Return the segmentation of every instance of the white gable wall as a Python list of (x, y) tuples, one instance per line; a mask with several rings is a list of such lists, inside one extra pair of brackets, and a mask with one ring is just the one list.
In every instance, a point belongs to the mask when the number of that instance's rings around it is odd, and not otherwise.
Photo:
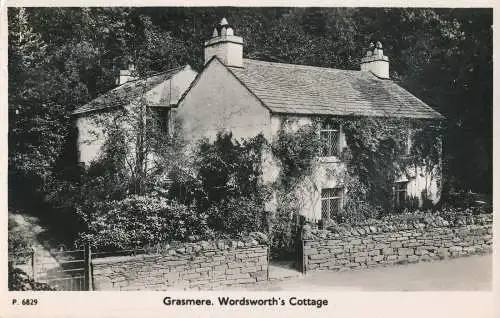
[(96, 112), (90, 113), (80, 116), (76, 119), (76, 125), (78, 132), (77, 144), (78, 150), (78, 161), (88, 166), (92, 161), (97, 160), (102, 152), (102, 147), (107, 139), (104, 127), (107, 126), (103, 123), (109, 123), (114, 114), (117, 110), (112, 110), (105, 112)]
[(177, 103), (182, 95), (189, 87), (192, 82), (195, 78), (198, 73), (191, 69), (188, 64), (184, 69), (175, 74), (169, 79), (156, 86), (151, 89), (144, 95), (149, 105), (156, 106), (168, 106), (177, 104)]
[(249, 138), (262, 133), (269, 139), (271, 134), (270, 111), (232, 75), (218, 60), (214, 59), (200, 75), (176, 110), (176, 116), (181, 119), (185, 140), (194, 141), (206, 136), (213, 140), (219, 131), (231, 131), (236, 139)]

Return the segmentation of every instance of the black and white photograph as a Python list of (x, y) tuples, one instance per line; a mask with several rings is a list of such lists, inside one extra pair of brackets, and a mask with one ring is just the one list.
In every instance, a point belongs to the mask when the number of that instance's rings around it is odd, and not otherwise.
[[(232, 297), (230, 292), (247, 291), (273, 292), (294, 291), (436, 291), (493, 291), (493, 8), (355, 7), (189, 7), (185, 6), (139, 7), (7, 7), (8, 174), (8, 280), (8, 291), (223, 291), (226, 296), (212, 299), (218, 305), (275, 305), (253, 297)], [(321, 309), (326, 300), (291, 296), (285, 305)], [(175, 306), (190, 301), (165, 294), (164, 306)]]

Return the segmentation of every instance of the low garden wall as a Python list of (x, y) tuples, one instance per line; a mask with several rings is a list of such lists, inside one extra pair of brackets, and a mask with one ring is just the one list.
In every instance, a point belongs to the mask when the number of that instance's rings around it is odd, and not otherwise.
[(92, 259), (93, 285), (95, 290), (179, 290), (197, 289), (208, 290), (254, 283), (267, 280), (268, 270), (268, 246), (263, 235), (258, 235), (247, 239), (203, 241), (194, 243), (182, 243), (171, 246), (165, 246), (159, 253), (130, 256), (120, 256)]
[(338, 270), (353, 269), (401, 263), (411, 263), (484, 253), (492, 251), (492, 213), (459, 218), (451, 222), (438, 217), (425, 216), (420, 218), (416, 217), (409, 222), (402, 222), (398, 220), (374, 221), (371, 225), (353, 227), (335, 226), (322, 230), (306, 225), (303, 230), (304, 271), (319, 270)]

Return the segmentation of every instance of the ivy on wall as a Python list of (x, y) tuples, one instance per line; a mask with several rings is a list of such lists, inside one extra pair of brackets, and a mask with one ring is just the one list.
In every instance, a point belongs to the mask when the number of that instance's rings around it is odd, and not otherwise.
[[(440, 172), (441, 158), (441, 128), (439, 122), (413, 119), (378, 117), (356, 117), (334, 118), (314, 117), (310, 124), (304, 125), (294, 131), (286, 128), (284, 124), (280, 127), (277, 137), (272, 146), (273, 153), (281, 165), (281, 172), (275, 186), (282, 199), (278, 204), (278, 211), (285, 208), (290, 216), (297, 212), (300, 202), (294, 202), (297, 197), (291, 198), (290, 194), (312, 174), (317, 164), (322, 142), (318, 133), (321, 123), (327, 120), (331, 123), (341, 125), (348, 146), (341, 151), (340, 159), (346, 166), (345, 171), (337, 176), (342, 179), (346, 192), (343, 211), (338, 215), (338, 221), (344, 222), (357, 221), (368, 218), (375, 218), (394, 209), (393, 200), (393, 183), (410, 168), (421, 167), (428, 173)], [(418, 206), (418, 198), (410, 198), (407, 203), (414, 208)], [(441, 175), (432, 175), (441, 182)], [(283, 123), (290, 122), (284, 119)]]

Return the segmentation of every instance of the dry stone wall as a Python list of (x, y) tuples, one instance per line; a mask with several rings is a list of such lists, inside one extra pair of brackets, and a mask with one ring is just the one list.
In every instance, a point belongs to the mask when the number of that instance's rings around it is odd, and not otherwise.
[(255, 239), (230, 241), (224, 240), (177, 244), (173, 246), (166, 246), (160, 253), (129, 256), (120, 256), (92, 259), (93, 285), (95, 290), (188, 290), (192, 289), (207, 290), (255, 283), (267, 280), (268, 270), (268, 245)]
[(368, 226), (362, 226), (349, 228), (339, 227), (323, 230), (312, 228), (306, 225), (303, 232), (303, 259), (305, 271), (318, 270), (339, 270), (354, 269), (402, 263), (411, 263), (471, 255), (481, 253), (487, 253), (492, 251), (492, 214), (478, 215), (466, 220), (452, 224), (439, 218), (428, 220), (415, 221), (410, 223), (382, 222)]

